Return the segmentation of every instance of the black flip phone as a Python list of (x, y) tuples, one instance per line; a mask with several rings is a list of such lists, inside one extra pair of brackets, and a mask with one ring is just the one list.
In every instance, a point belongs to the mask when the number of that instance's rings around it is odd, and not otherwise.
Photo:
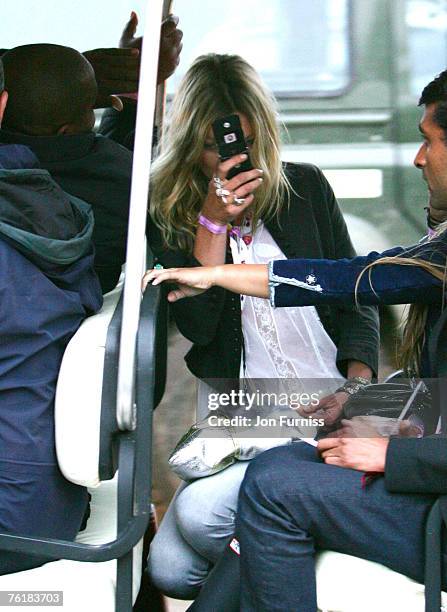
[(215, 139), (221, 160), (224, 161), (238, 154), (246, 153), (247, 159), (229, 170), (227, 174), (227, 180), (242, 172), (250, 170), (253, 168), (250, 160), (248, 148), (244, 136), (239, 117), (236, 113), (235, 114), (220, 118), (213, 122), (212, 127)]

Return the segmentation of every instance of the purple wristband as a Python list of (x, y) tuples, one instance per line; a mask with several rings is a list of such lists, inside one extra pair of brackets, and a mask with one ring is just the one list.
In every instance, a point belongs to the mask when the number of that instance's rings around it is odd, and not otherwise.
[(201, 214), (200, 214), (198, 219), (198, 223), (204, 227), (209, 231), (214, 234), (218, 235), (219, 234), (225, 234), (227, 231), (227, 225), (220, 225), (212, 222), (208, 218)]

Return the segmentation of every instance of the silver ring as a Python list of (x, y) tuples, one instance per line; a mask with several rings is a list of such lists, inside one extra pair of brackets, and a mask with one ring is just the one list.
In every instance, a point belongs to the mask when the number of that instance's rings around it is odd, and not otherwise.
[(213, 182), (215, 186), (217, 189), (221, 189), (226, 181), (219, 178), (218, 176), (214, 175), (213, 178)]
[(244, 198), (242, 198), (234, 197), (234, 204), (237, 205), (241, 205), (245, 203), (246, 199)]
[(216, 189), (216, 196), (222, 198), (223, 196), (227, 196), (231, 195), (231, 192), (227, 190), (220, 187)]

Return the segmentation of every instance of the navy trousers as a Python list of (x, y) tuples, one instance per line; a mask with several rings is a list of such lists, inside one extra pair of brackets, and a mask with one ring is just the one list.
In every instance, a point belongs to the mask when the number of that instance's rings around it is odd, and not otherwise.
[[(65, 479), (56, 465), (47, 464), (35, 465), (15, 463), (5, 467), (6, 462), (0, 462), (0, 533), (18, 534), (25, 536), (73, 540), (80, 529), (88, 507), (88, 493), (86, 488), (73, 484)], [(0, 575), (12, 573), (40, 566), (52, 560), (47, 557), (6, 551), (0, 549)]]
[[(313, 447), (304, 443), (295, 443), (290, 446), (276, 448), (264, 453), (250, 464), (241, 489), (236, 527), (241, 549), (241, 611), (246, 612), (267, 612), (292, 610), (302, 612), (316, 612), (315, 552), (319, 549), (328, 549), (375, 561), (422, 583), (424, 572), (424, 527), (429, 512), (436, 498), (431, 495), (416, 495), (389, 493), (385, 488), (382, 476), (362, 489), (360, 472), (324, 464)], [(349, 575), (344, 583), (349, 589)]]

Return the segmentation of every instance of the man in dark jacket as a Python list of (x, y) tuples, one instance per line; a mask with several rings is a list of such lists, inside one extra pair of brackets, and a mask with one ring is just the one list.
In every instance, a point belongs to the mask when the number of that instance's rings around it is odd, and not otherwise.
[[(40, 166), (34, 154), (25, 145), (0, 145), (0, 359), (0, 532), (41, 537), (73, 539), (81, 526), (88, 502), (86, 489), (66, 481), (58, 469), (54, 438), (54, 399), (59, 368), (66, 345), (86, 316), (100, 308), (102, 301), (100, 286), (93, 267), (93, 251), (91, 241), (93, 229), (93, 216), (89, 205), (64, 193)], [(42, 565), (47, 559), (0, 550), (0, 575)], [(3, 89), (3, 75), (0, 64), (0, 122), (6, 106), (7, 94)]]
[(95, 134), (92, 130), (94, 122), (94, 108), (97, 91), (94, 71), (88, 61), (77, 51), (62, 46), (38, 44), (18, 47), (6, 53), (3, 57), (6, 85), (9, 96), (9, 101), (0, 135), (0, 143), (19, 143), (27, 146), (35, 153), (42, 167), (49, 171), (56, 182), (66, 191), (84, 200), (92, 206), (95, 217), (93, 236), (95, 247), (95, 267), (101, 282), (103, 292), (109, 291), (115, 286), (125, 259), (132, 161), (131, 153), (113, 141)]

